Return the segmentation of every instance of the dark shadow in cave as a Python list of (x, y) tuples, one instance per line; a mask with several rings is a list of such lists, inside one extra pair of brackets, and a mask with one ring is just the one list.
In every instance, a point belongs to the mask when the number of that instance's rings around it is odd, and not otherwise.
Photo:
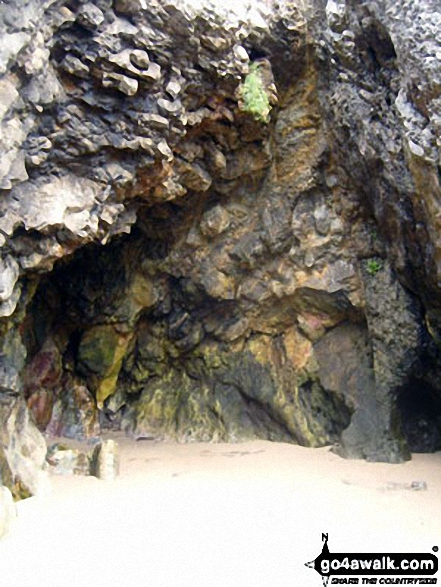
[(429, 384), (415, 377), (410, 379), (398, 395), (397, 405), (401, 414), (403, 430), (406, 439), (411, 452), (420, 453), (429, 453), (441, 450), (441, 398), (438, 392)]

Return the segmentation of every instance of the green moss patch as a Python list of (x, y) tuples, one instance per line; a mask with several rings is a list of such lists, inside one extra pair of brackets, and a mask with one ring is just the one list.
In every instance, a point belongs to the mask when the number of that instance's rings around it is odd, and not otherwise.
[(267, 90), (262, 76), (258, 64), (253, 64), (241, 87), (240, 92), (242, 102), (241, 107), (243, 111), (249, 113), (258, 121), (268, 123), (271, 107)]

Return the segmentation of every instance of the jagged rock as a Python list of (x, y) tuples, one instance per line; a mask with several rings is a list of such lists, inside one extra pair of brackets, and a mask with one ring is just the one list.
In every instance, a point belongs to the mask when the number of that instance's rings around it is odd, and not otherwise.
[(144, 78), (152, 82), (157, 82), (161, 80), (161, 68), (159, 64), (154, 63), (150, 62), (147, 70), (143, 71), (142, 76)]
[(4, 486), (0, 486), (0, 541), (8, 535), (12, 528), (14, 524), (15, 520), (17, 516), (17, 512), (16, 507), (14, 503), (12, 494), (8, 488)]
[(10, 255), (6, 257), (1, 259), (0, 262), (0, 300), (3, 302), (8, 300), (12, 295), (19, 276), (19, 267), (17, 263)]
[[(131, 405), (123, 419), (123, 426), (133, 437), (162, 438), (176, 438), (180, 440), (221, 440), (234, 441), (262, 436), (276, 440), (282, 439), (317, 445), (326, 444), (332, 438), (337, 438), (337, 430), (347, 422), (347, 413), (340, 414), (341, 420), (334, 431), (327, 423), (328, 414), (338, 411), (338, 400), (327, 397), (316, 380), (312, 345), (292, 329), (276, 344), (269, 336), (254, 337), (243, 350), (229, 353), (209, 343), (198, 346), (188, 361), (187, 375), (172, 368), (162, 377), (146, 378), (142, 386), (143, 391), (139, 400)], [(222, 328), (226, 338), (234, 327), (238, 327), (237, 335), (246, 331), (247, 324), (237, 322), (219, 325), (216, 334), (220, 337)], [(285, 357), (283, 369), (274, 368), (273, 361), (276, 355)], [(323, 417), (317, 421), (315, 410), (320, 403), (325, 411)], [(309, 386), (307, 372), (315, 379), (314, 385)], [(307, 405), (306, 412), (297, 410), (299, 405)], [(174, 393), (173, 389), (180, 389), (179, 394)]]
[(131, 336), (119, 334), (111, 325), (103, 325), (94, 327), (86, 331), (82, 337), (78, 353), (78, 360), (81, 369), (87, 373), (90, 373), (89, 378), (90, 383), (96, 394), (99, 408), (103, 402), (114, 392), (122, 362)]
[(52, 391), (48, 391), (44, 389), (38, 389), (32, 392), (31, 392), (27, 400), (27, 405), (39, 430), (44, 431), (50, 423), (53, 413), (54, 405), (56, 401), (56, 397)]
[[(50, 396), (48, 402), (50, 407), (45, 410), (50, 412), (50, 419), (47, 423), (47, 414), (42, 414), (45, 419), (45, 423), (40, 421), (45, 432), (53, 436), (60, 437), (64, 437), (77, 440), (92, 440), (98, 438), (100, 432), (98, 412), (94, 398), (88, 389), (83, 385), (65, 383), (63, 389), (64, 392), (61, 397)], [(34, 407), (33, 403), (34, 395), (29, 398), (28, 402), (38, 414), (39, 403)]]
[(29, 140), (29, 150), (27, 154), (26, 153), (27, 162), (34, 166), (37, 166), (46, 161), (49, 155), (48, 151), (51, 149), (52, 145), (51, 141), (45, 137), (40, 137)]
[(61, 65), (67, 72), (80, 78), (86, 79), (89, 77), (90, 73), (89, 67), (76, 57), (70, 54), (67, 54), (61, 63)]
[(243, 46), (237, 44), (234, 48), (234, 53), (237, 58), (241, 61), (245, 62), (249, 61), (249, 56), (246, 50)]
[(173, 161), (173, 153), (171, 149), (165, 140), (161, 140), (158, 144), (157, 147), (158, 152), (166, 159), (169, 161)]
[(102, 11), (90, 1), (82, 6), (78, 12), (77, 21), (84, 26), (93, 28), (97, 27), (104, 22), (105, 17)]
[(0, 80), (0, 100), (1, 98), (0, 107), (0, 117), (3, 118), (4, 116), (15, 101), (19, 96), (18, 92), (15, 85), (9, 80), (7, 78)]
[(57, 475), (82, 475), (87, 476), (91, 474), (91, 466), (90, 457), (85, 453), (77, 449), (71, 449), (57, 444), (52, 446), (48, 450), (47, 459), (46, 459), (51, 468), (51, 472)]
[(142, 50), (137, 49), (130, 52), (130, 61), (135, 64), (138, 68), (144, 69), (149, 67), (150, 63), (150, 60), (147, 52)]
[(53, 340), (47, 339), (44, 343), (41, 348), (34, 356), (31, 362), (28, 362), (23, 372), (23, 381), (25, 388), (25, 393), (29, 393), (38, 389), (44, 388), (46, 390), (51, 390), (59, 383), (62, 373), (62, 356), (59, 349)]
[(26, 361), (26, 350), (19, 333), (16, 329), (10, 326), (7, 331), (2, 337), (2, 344), (0, 354), (0, 390), (19, 395), (23, 388), (22, 377)]
[[(113, 63), (126, 70), (137, 77), (151, 79), (151, 75), (146, 71), (143, 70), (149, 67), (150, 61), (147, 52), (140, 50), (136, 50), (126, 49), (116, 54), (110, 54), (108, 58), (111, 63)], [(156, 70), (155, 66), (153, 66), (153, 70)]]
[(174, 98), (176, 98), (181, 92), (181, 85), (176, 81), (171, 80), (167, 85), (166, 88), (166, 92), (172, 96)]
[[(378, 435), (381, 405), (376, 396), (375, 382), (368, 337), (366, 331), (362, 326), (344, 325), (334, 329), (319, 340), (316, 344), (315, 349), (319, 366), (319, 375), (322, 385), (345, 399), (345, 403), (354, 413), (350, 425), (342, 434), (341, 447), (337, 447), (336, 451), (351, 458), (357, 458), (370, 457), (374, 460), (374, 453), (391, 449), (381, 444), (386, 441)], [(393, 458), (401, 458), (399, 453)]]
[(180, 113), (182, 109), (182, 105), (180, 100), (170, 101), (162, 98), (158, 100), (158, 108), (161, 113), (165, 115), (176, 115)]
[(24, 399), (10, 396), (3, 394), (0, 398), (0, 419), (1, 423), (0, 430), (1, 443), (0, 456), (0, 483), (10, 489), (15, 499), (19, 499), (38, 494), (43, 493), (47, 490), (47, 479), (45, 470), (46, 444), (44, 438), (29, 418), (29, 413)]
[(230, 218), (227, 210), (226, 210), (220, 206), (215, 206), (205, 214), (201, 222), (200, 228), (202, 233), (206, 236), (214, 236), (220, 234), (226, 230), (230, 224)]
[(164, 117), (160, 115), (156, 114), (145, 114), (142, 116), (142, 120), (153, 126), (151, 127), (157, 130), (163, 130), (168, 129), (169, 125), (169, 121)]
[(108, 74), (104, 74), (103, 79), (103, 87), (110, 87), (115, 88), (119, 90), (123, 93), (129, 96), (132, 96), (136, 94), (138, 90), (138, 81), (132, 78), (120, 74), (110, 73)]
[(199, 165), (197, 163), (191, 164), (181, 159), (178, 164), (178, 172), (183, 185), (187, 188), (199, 192), (204, 192), (208, 190), (212, 183), (212, 179), (208, 172)]
[(55, 388), (60, 382), (62, 374), (62, 357), (60, 351), (51, 339), (47, 340), (39, 351), (27, 365), (23, 372), (23, 379), (24, 393), (27, 400), (28, 407), (33, 416), (35, 422), (40, 430), (44, 431), (51, 419), (56, 398)]
[(54, 177), (35, 186), (24, 184), (11, 191), (2, 202), (2, 209), (3, 215), (0, 228), (7, 234), (11, 234), (17, 226), (23, 225), (28, 230), (43, 230), (48, 227), (53, 226), (63, 225), (74, 233), (78, 232), (82, 234), (88, 228), (97, 230), (96, 221), (93, 217), (91, 207), (97, 204), (104, 190), (101, 186), (89, 180), (79, 179), (73, 176), (60, 178)]
[(5, 73), (11, 63), (30, 40), (30, 35), (25, 32), (12, 32), (14, 33), (7, 34), (2, 37), (0, 45), (0, 73)]
[(146, 0), (115, 0), (115, 9), (120, 12), (123, 13), (131, 14), (139, 12), (139, 11), (147, 8)]

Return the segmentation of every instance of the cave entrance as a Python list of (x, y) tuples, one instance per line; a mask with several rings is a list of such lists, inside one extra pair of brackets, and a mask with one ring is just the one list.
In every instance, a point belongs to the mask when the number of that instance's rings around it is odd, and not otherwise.
[[(147, 438), (226, 442), (258, 438), (296, 443), (307, 446), (325, 446), (338, 442), (342, 432), (349, 424), (350, 415), (344, 401), (327, 390), (306, 360), (313, 346), (294, 327), (299, 300), (291, 299), (279, 306), (271, 304), (270, 322), (282, 321), (284, 327), (270, 334), (253, 330), (243, 302), (228, 295), (216, 297), (207, 292), (214, 282), (201, 283), (197, 273), (183, 263), (182, 275), (170, 270), (170, 260), (180, 237), (172, 228), (172, 213), (162, 209), (139, 222), (130, 235), (120, 236), (105, 246), (89, 245), (56, 264), (52, 272), (41, 278), (22, 328), (22, 337), (27, 348), (28, 360), (23, 374), (25, 397), (39, 428), (50, 435), (82, 439), (97, 438), (103, 430), (122, 430), (136, 438)], [(398, 405), (405, 437), (412, 452), (433, 452), (441, 449), (441, 400), (436, 388), (413, 376), (398, 394)], [(311, 294), (301, 300), (310, 310), (317, 299)], [(151, 229), (152, 218), (158, 227), (155, 232)], [(192, 233), (187, 225), (185, 236)], [(299, 360), (306, 366), (298, 369)]]
[(91, 244), (56, 264), (52, 272), (41, 279), (28, 310), (22, 334), (29, 355), (23, 376), (26, 400), (39, 428), (51, 436), (85, 439), (97, 438), (104, 429), (122, 430), (135, 438), (233, 442), (258, 438), (314, 446), (334, 444), (348, 423), (348, 411), (342, 400), (321, 386), (313, 358), (313, 345), (294, 328), (296, 312), (305, 307), (332, 302), (304, 294), (302, 300), (288, 299), (266, 309), (266, 320), (274, 326), (255, 330), (251, 321), (261, 325), (261, 305), (232, 296), (226, 276), (211, 269), (201, 273), (189, 254), (187, 260), (180, 251), (178, 271), (173, 256), (177, 246), (184, 246), (192, 232), (181, 209), (175, 224), (185, 228), (183, 240), (174, 228), (174, 210), (161, 208), (141, 219), (130, 235), (120, 236), (105, 246)]
[(399, 393), (397, 404), (402, 420), (403, 432), (411, 452), (418, 453), (429, 453), (441, 450), (441, 398), (438, 391), (434, 389), (431, 385), (421, 380), (413, 377)]

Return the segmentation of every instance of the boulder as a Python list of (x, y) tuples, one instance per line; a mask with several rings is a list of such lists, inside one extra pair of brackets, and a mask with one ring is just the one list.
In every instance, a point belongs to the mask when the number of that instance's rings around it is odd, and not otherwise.
[(91, 461), (91, 474), (102, 480), (111, 481), (115, 479), (119, 474), (119, 464), (118, 445), (114, 440), (108, 439), (97, 445), (94, 449)]
[(90, 475), (91, 468), (90, 457), (84, 452), (77, 449), (72, 449), (62, 445), (56, 444), (48, 449), (47, 461), (50, 466), (50, 471), (57, 475)]

